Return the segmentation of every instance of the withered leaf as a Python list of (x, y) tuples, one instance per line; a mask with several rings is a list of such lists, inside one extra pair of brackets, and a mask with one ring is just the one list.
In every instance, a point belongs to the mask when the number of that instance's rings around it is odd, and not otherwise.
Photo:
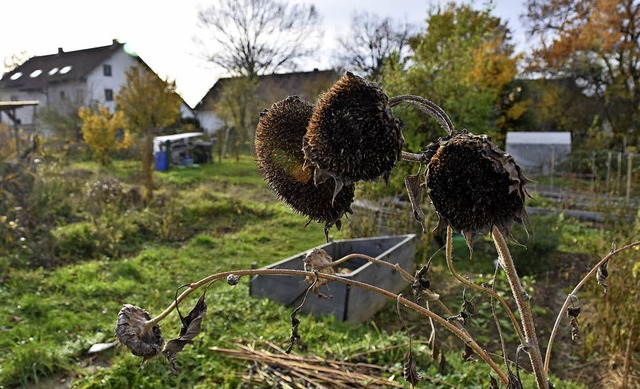
[(159, 325), (148, 327), (146, 326), (151, 318), (148, 312), (142, 308), (128, 304), (124, 304), (123, 308), (118, 313), (116, 329), (116, 335), (118, 339), (122, 344), (126, 345), (133, 354), (144, 358), (143, 363), (161, 352), (164, 341)]
[(492, 376), (490, 374), (490, 387), (488, 388), (493, 389), (499, 389), (498, 383), (496, 379)]
[(574, 341), (578, 340), (580, 335), (578, 322), (576, 317), (572, 317), (571, 322), (570, 320), (571, 334), (572, 341)]
[(420, 270), (416, 272), (413, 283), (411, 286), (413, 290), (414, 295), (417, 301), (420, 301), (424, 290), (429, 289), (430, 285), (430, 281), (426, 277), (428, 270), (429, 266), (425, 264)]
[(413, 354), (410, 349), (407, 362), (404, 366), (403, 371), (403, 376), (407, 381), (411, 383), (413, 388), (419, 382), (421, 378), (417, 370), (417, 365), (415, 359), (413, 358)]
[(508, 382), (507, 389), (523, 389), (523, 385), (519, 376), (519, 375), (514, 374), (510, 369), (508, 372)]
[(475, 358), (473, 357), (474, 353), (474, 352), (470, 345), (467, 343), (465, 346), (462, 356), (463, 361), (468, 362), (475, 362)]
[(205, 294), (203, 294), (198, 301), (195, 306), (186, 317), (181, 317), (182, 325), (178, 338), (172, 339), (168, 341), (163, 350), (163, 353), (169, 361), (171, 371), (174, 375), (178, 373), (175, 364), (177, 354), (182, 351), (185, 345), (193, 340), (201, 331), (201, 323), (207, 311), (207, 305), (205, 301)]
[(420, 173), (415, 175), (408, 175), (404, 177), (405, 186), (406, 186), (409, 199), (412, 206), (414, 218), (421, 224), (422, 230), (425, 234), (427, 231), (427, 227), (425, 221), (425, 216), (423, 211), (421, 207), (422, 193), (423, 187), (421, 184), (421, 177)]
[(608, 269), (607, 271), (608, 260), (598, 267), (596, 277), (599, 284), (604, 288), (604, 289), (605, 294), (608, 290), (608, 286), (605, 281), (608, 277)]
[[(326, 274), (335, 275), (335, 270), (331, 265), (333, 261), (331, 256), (323, 249), (315, 248), (307, 254), (303, 260), (304, 270), (307, 271), (315, 271)], [(329, 280), (317, 278), (307, 277), (306, 280), (311, 283), (315, 281), (315, 289), (329, 282), (327, 281)]]

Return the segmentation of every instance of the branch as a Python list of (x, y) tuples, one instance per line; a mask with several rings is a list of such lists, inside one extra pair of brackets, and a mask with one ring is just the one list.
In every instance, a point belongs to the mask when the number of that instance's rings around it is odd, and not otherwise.
[(640, 241), (636, 241), (636, 242), (628, 244), (616, 250), (613, 250), (603, 258), (589, 271), (569, 294), (559, 312), (551, 332), (547, 347), (544, 363), (544, 370), (545, 374), (548, 374), (550, 360), (551, 358), (551, 352), (553, 345), (559, 326), (562, 317), (566, 311), (571, 301), (571, 297), (576, 295), (577, 293), (584, 285), (597, 271), (602, 265), (616, 255), (621, 252), (640, 245)]
[(190, 284), (188, 289), (183, 292), (168, 308), (159, 315), (153, 318), (146, 323), (146, 327), (150, 328), (157, 324), (162, 320), (183, 300), (198, 288), (204, 285), (222, 280), (232, 275), (237, 277), (259, 275), (269, 275), (315, 277), (338, 282), (352, 286), (362, 288), (387, 297), (437, 322), (463, 341), (485, 362), (496, 372), (504, 384), (508, 384), (508, 379), (506, 375), (479, 344), (467, 334), (437, 314), (416, 303), (411, 301), (406, 298), (381, 288), (365, 283), (329, 274), (289, 269), (247, 269), (245, 270), (240, 270), (217, 273), (204, 278), (196, 283)]

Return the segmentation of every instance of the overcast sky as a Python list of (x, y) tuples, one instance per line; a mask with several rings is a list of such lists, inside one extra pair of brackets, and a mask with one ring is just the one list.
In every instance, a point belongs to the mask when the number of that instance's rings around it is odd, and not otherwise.
[[(4, 72), (3, 67), (4, 59), (25, 50), (30, 56), (54, 54), (59, 46), (67, 51), (107, 45), (115, 38), (130, 45), (147, 64), (162, 77), (176, 81), (178, 89), (187, 103), (194, 106), (223, 73), (206, 63), (202, 58), (200, 50), (193, 38), (200, 31), (196, 28), (197, 10), (216, 0), (111, 0), (104, 2), (80, 0), (21, 0), (2, 3), (2, 37), (0, 41), (0, 73)], [(423, 27), (428, 8), (435, 0), (300, 0), (306, 3), (314, 3), (323, 18), (324, 38), (316, 59), (305, 65), (310, 70), (315, 67), (323, 69), (331, 65), (332, 45), (337, 37), (349, 30), (352, 11), (370, 11), (381, 16), (409, 22)], [(506, 20), (513, 32), (514, 42), (523, 50), (527, 44), (519, 17), (524, 10), (524, 0), (493, 0), (495, 7), (494, 15)], [(486, 1), (471, 1), (473, 7), (482, 8)]]

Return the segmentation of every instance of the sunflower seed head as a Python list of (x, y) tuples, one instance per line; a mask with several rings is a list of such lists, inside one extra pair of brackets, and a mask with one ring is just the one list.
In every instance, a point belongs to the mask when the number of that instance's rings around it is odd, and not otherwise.
[(462, 231), (469, 242), (475, 235), (488, 233), (494, 225), (505, 235), (509, 237), (513, 222), (526, 223), (527, 217), (524, 202), (527, 193), (524, 186), (528, 181), (512, 157), (496, 147), (486, 135), (475, 135), (464, 131), (438, 140), (435, 145), (430, 145), (428, 149), (431, 157), (427, 167), (425, 180), (428, 194), (441, 219), (442, 224), (448, 224), (455, 230)]
[(302, 146), (305, 133), (314, 109), (313, 105), (304, 101), (297, 96), (291, 96), (275, 103), (268, 109), (262, 112), (256, 131), (255, 143), (259, 169), (279, 199), (296, 211), (314, 221), (325, 223), (325, 234), (334, 225), (339, 227), (341, 218), (346, 212), (351, 213), (350, 206), (353, 200), (355, 186), (351, 183), (343, 184), (340, 191), (334, 191), (337, 181), (329, 180), (316, 183), (313, 179), (316, 167), (306, 166)]
[(401, 122), (393, 114), (388, 104), (388, 98), (379, 87), (347, 71), (321, 98), (310, 120), (305, 137), (304, 152), (308, 165), (316, 167), (316, 177), (333, 177), (335, 182), (348, 185), (359, 180), (375, 180), (382, 177), (386, 180), (400, 157), (404, 141), (401, 131)]

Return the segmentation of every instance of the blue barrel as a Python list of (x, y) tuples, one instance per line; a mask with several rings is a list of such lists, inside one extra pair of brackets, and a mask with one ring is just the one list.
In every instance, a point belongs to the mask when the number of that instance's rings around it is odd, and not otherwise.
[(167, 152), (163, 150), (155, 152), (155, 170), (158, 171), (167, 171), (168, 169), (168, 165)]

